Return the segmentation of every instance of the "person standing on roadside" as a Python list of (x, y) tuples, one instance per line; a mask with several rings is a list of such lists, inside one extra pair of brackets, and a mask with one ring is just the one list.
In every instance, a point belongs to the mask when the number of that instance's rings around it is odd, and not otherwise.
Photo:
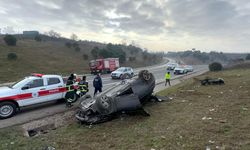
[(170, 72), (167, 72), (165, 75), (165, 81), (166, 79), (165, 86), (168, 84), (170, 85), (168, 86), (171, 86), (170, 82), (171, 76)]
[(83, 76), (82, 79), (78, 84), (79, 87), (78, 90), (80, 92), (80, 96), (83, 96), (84, 95), (89, 91), (88, 86), (88, 82), (86, 80), (86, 76)]
[(66, 89), (67, 91), (65, 97), (66, 103), (66, 107), (71, 107), (73, 102), (74, 102), (75, 98), (74, 82), (74, 74), (71, 74), (68, 79), (66, 85)]
[(99, 90), (99, 93), (103, 92), (102, 91), (102, 80), (100, 76), (100, 74), (97, 74), (93, 81), (93, 85), (95, 89), (94, 92), (94, 97), (96, 95)]

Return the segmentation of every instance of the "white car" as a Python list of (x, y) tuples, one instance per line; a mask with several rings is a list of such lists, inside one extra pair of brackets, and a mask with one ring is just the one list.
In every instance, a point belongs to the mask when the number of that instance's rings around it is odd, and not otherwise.
[(114, 79), (132, 78), (134, 74), (133, 69), (130, 67), (121, 67), (111, 73), (111, 78)]
[(177, 68), (178, 64), (176, 63), (167, 63), (167, 70), (174, 70), (176, 66)]
[(191, 65), (186, 65), (185, 68), (186, 68), (188, 72), (193, 72), (194, 69), (193, 68)]
[(66, 86), (65, 85), (62, 77), (58, 75), (48, 75), (34, 74), (34, 75), (26, 77), (22, 80), (16, 83), (11, 86), (5, 87), (0, 87), (0, 119), (3, 119), (11, 117), (16, 113), (18, 109), (22, 107), (46, 102), (50, 101), (54, 101), (65, 97), (66, 90)]
[(179, 66), (174, 69), (174, 74), (185, 74), (189, 71), (183, 66)]

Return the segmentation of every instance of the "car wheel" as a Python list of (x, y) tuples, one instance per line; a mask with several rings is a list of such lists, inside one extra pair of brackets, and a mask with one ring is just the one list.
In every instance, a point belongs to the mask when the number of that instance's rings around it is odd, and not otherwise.
[(12, 102), (3, 102), (1, 103), (0, 104), (0, 119), (4, 119), (9, 118), (15, 115), (16, 113), (17, 106)]
[(119, 77), (121, 80), (123, 78), (123, 74), (122, 73)]
[(142, 70), (141, 72), (140, 70), (139, 77), (145, 79), (143, 80), (148, 81), (152, 78), (152, 74), (150, 73), (146, 70)]

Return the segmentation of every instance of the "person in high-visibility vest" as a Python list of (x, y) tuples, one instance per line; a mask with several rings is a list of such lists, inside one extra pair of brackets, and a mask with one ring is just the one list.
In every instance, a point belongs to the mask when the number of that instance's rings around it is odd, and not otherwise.
[(78, 84), (79, 87), (78, 90), (79, 91), (81, 96), (85, 95), (89, 90), (88, 87), (88, 82), (86, 80), (86, 76), (83, 76), (82, 79)]
[(170, 85), (168, 86), (171, 86), (170, 82), (171, 76), (170, 72), (167, 72), (165, 75), (165, 81), (166, 79), (165, 86), (168, 84)]
[(74, 74), (71, 74), (67, 81), (66, 86), (67, 93), (66, 93), (65, 97), (66, 103), (66, 107), (71, 107), (73, 102), (74, 102), (76, 98), (76, 94), (75, 94), (76, 92), (74, 88)]

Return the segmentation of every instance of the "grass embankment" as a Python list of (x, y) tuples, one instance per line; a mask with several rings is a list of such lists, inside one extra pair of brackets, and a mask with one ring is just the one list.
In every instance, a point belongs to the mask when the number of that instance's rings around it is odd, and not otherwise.
[[(89, 62), (92, 58), (91, 51), (95, 46), (107, 46), (104, 44), (89, 42), (79, 42), (80, 51), (76, 51), (73, 47), (69, 48), (65, 46), (66, 41), (44, 41), (38, 42), (34, 40), (26, 39), (19, 39), (16, 46), (7, 46), (3, 40), (3, 36), (0, 36), (0, 83), (13, 82), (33, 73), (54, 74), (64, 75), (68, 75), (71, 73), (83, 74), (84, 73), (90, 73), (89, 66)], [(127, 61), (119, 65), (123, 66), (140, 67), (145, 66), (152, 65), (152, 62), (143, 60), (140, 53), (137, 54), (137, 59), (134, 61)], [(17, 60), (8, 60), (7, 57), (8, 53), (14, 53), (18, 56)], [(124, 51), (127, 55), (128, 58), (131, 54), (127, 48), (129, 47), (124, 47)], [(88, 55), (88, 59), (84, 59), (83, 55)], [(161, 59), (156, 62), (160, 63)]]
[(58, 129), (46, 134), (31, 138), (23, 137), (21, 131), (15, 127), (0, 130), (0, 149), (40, 149), (46, 146), (52, 146), (58, 149), (112, 149), (178, 149), (205, 149), (206, 147), (222, 149), (250, 149), (250, 77), (249, 79), (250, 69), (246, 70), (229, 70), (221, 72), (209, 73), (198, 77), (203, 78), (207, 76), (214, 77), (223, 77), (227, 84), (223, 85), (200, 86), (200, 83), (191, 79), (180, 84), (167, 89), (159, 93), (173, 98), (171, 101), (148, 105), (144, 108), (152, 115), (150, 117), (136, 116), (131, 116), (120, 119), (116, 119), (106, 123), (95, 125), (90, 128), (87, 126), (82, 126), (76, 123)]

